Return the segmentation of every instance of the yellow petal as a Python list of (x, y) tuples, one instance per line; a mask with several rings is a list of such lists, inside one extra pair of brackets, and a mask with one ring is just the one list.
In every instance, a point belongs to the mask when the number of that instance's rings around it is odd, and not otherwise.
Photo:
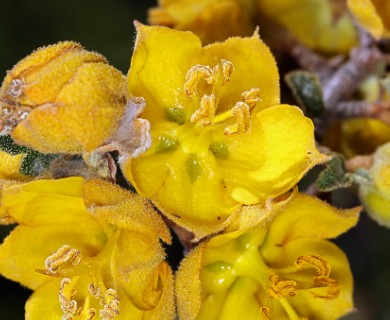
[(61, 279), (49, 279), (50, 281), (38, 287), (30, 297), (27, 302), (25, 308), (25, 320), (38, 320), (43, 318), (49, 320), (58, 320), (63, 316), (58, 297)]
[(268, 198), (275, 197), (287, 191), (295, 185), (308, 170), (318, 163), (325, 161), (326, 157), (320, 154), (315, 147), (312, 122), (303, 116), (302, 112), (296, 107), (285, 105), (279, 105), (259, 111), (253, 121), (251, 130), (245, 134), (236, 138), (232, 137), (227, 141), (230, 155), (227, 159), (218, 161), (223, 171), (224, 180), (228, 188), (232, 193), (232, 198), (239, 202), (246, 204), (252, 204)]
[[(353, 311), (353, 279), (348, 260), (344, 253), (333, 243), (319, 239), (299, 239), (290, 242), (283, 247), (276, 261), (269, 262), (276, 264), (293, 265), (299, 256), (319, 255), (325, 259), (330, 264), (331, 271), (329, 276), (337, 281), (340, 291), (337, 295), (331, 299), (313, 297), (313, 293), (327, 295), (328, 288), (323, 288), (303, 290), (298, 290), (296, 296), (286, 298), (300, 316), (324, 320), (331, 319), (338, 319), (349, 312)], [(311, 278), (315, 276), (315, 271), (313, 269)]]
[(378, 39), (383, 36), (384, 30), (383, 22), (376, 9), (373, 3), (373, 1), (369, 0), (348, 0), (347, 2), (350, 10), (360, 24), (376, 38)]
[(178, 299), (177, 300), (178, 314), (180, 319), (186, 319), (191, 320), (195, 319), (201, 307), (202, 301), (201, 293), (202, 285), (199, 277), (199, 273), (202, 266), (204, 247), (205, 243), (202, 243), (190, 252), (182, 262), (176, 276), (175, 289), (175, 293)]
[(387, 143), (377, 149), (374, 155), (372, 168), (368, 169), (373, 182), (362, 184), (359, 191), (360, 198), (366, 210), (375, 221), (384, 226), (390, 227), (390, 217), (389, 213), (390, 203), (390, 167), (389, 163), (390, 157), (390, 143)]
[(321, 51), (327, 54), (342, 53), (347, 53), (353, 46), (357, 44), (357, 35), (350, 17), (343, 3), (339, 1), (318, 0), (313, 2), (309, 2), (305, 0), (257, 0), (259, 7), (261, 13), (266, 15), (270, 19), (284, 26), (298, 41), (315, 50)]
[(224, 40), (231, 36), (247, 36), (251, 34), (255, 27), (254, 20), (255, 8), (253, 2), (245, 0), (235, 1), (231, 0), (225, 1), (206, 1), (180, 1), (170, 2), (164, 1), (159, 3), (160, 7), (150, 9), (148, 13), (149, 17), (149, 23), (157, 25), (164, 25), (173, 27), (178, 30), (188, 30), (193, 32), (199, 36), (204, 44)]
[[(231, 75), (230, 80), (231, 84), (227, 87), (221, 97), (219, 104), (221, 106), (218, 111), (225, 111), (224, 108), (232, 107), (236, 102), (241, 101), (241, 93), (252, 88), (259, 88), (261, 100), (257, 103), (255, 108), (252, 112), (256, 112), (261, 109), (278, 104), (280, 95), (279, 88), (279, 75), (275, 60), (269, 49), (260, 38), (256, 31), (252, 37), (240, 38), (231, 38), (223, 42), (214, 43), (204, 47), (200, 55), (193, 64), (199, 63), (205, 65), (214, 66), (217, 59), (224, 59), (232, 62), (234, 66), (234, 70)], [(259, 73), (253, 71), (257, 69)]]
[(281, 247), (285, 244), (303, 238), (307, 238), (311, 239), (320, 238), (325, 239), (334, 238), (345, 232), (358, 223), (360, 208), (340, 210), (316, 198), (301, 194), (297, 194), (295, 199), (293, 199), (284, 206), (280, 210), (270, 224), (268, 236), (262, 248), (263, 255), (270, 260), (278, 255), (277, 246)]
[[(89, 211), (100, 221), (110, 225), (114, 225), (118, 228), (124, 229), (124, 232), (131, 231), (137, 234), (142, 234), (155, 240), (162, 239), (166, 244), (171, 244), (171, 236), (169, 230), (161, 217), (156, 211), (148, 200), (141, 197), (137, 194), (124, 190), (118, 186), (101, 180), (87, 181), (84, 189), (85, 201)], [(103, 192), (106, 196), (99, 196), (98, 192)]]
[(229, 198), (224, 189), (223, 179), (215, 162), (211, 154), (199, 155), (188, 155), (178, 150), (175, 154), (175, 159), (169, 163), (169, 175), (164, 182), (164, 188), (161, 188), (154, 198), (155, 204), (171, 219), (180, 225), (188, 228), (199, 237), (215, 232), (221, 229), (230, 212), (238, 205)]
[(140, 234), (122, 230), (114, 248), (111, 263), (112, 276), (119, 289), (123, 290), (132, 301), (137, 308), (153, 312), (162, 313), (158, 309), (162, 308), (167, 313), (165, 317), (169, 318), (169, 315), (173, 316), (174, 310), (173, 285), (170, 267), (163, 261), (164, 257), (164, 252), (157, 238), (154, 239)]
[(86, 207), (95, 206), (107, 206), (114, 205), (127, 200), (130, 198), (136, 197), (132, 193), (112, 183), (99, 179), (93, 179), (84, 181), (83, 188), (82, 192)]
[(373, 219), (383, 226), (390, 227), (390, 210), (389, 212), (390, 204), (390, 198), (387, 194), (382, 192), (376, 188), (371, 186), (366, 187), (362, 186), (360, 189), (360, 198), (367, 212), (371, 217)]
[(141, 96), (146, 99), (147, 107), (142, 115), (143, 117), (148, 119), (153, 125), (165, 117), (165, 109), (176, 105), (182, 98), (181, 90), (187, 70), (191, 67), (190, 63), (193, 59), (201, 50), (201, 42), (195, 35), (190, 32), (180, 32), (166, 28), (160, 27), (153, 27), (147, 26), (137, 23), (137, 36), (133, 56), (131, 62), (131, 68), (128, 75), (128, 91), (135, 96)]
[(62, 224), (79, 223), (82, 221), (93, 221), (93, 218), (86, 209), (82, 197), (82, 190), (84, 179), (79, 177), (74, 177), (56, 180), (39, 180), (19, 185), (13, 185), (5, 188), (3, 192), (2, 206), (7, 210), (9, 214), (21, 224), (31, 226), (58, 225)]
[(28, 227), (20, 226), (16, 227), (6, 239), (0, 247), (0, 273), (11, 280), (19, 282), (31, 289), (35, 289), (40, 285), (47, 282), (50, 278), (37, 272), (36, 269), (45, 269), (44, 263), (47, 257), (65, 244), (77, 249), (87, 256), (94, 256), (100, 252), (104, 246), (106, 240), (105, 236), (97, 222), (93, 223), (86, 221), (86, 224), (37, 227)]

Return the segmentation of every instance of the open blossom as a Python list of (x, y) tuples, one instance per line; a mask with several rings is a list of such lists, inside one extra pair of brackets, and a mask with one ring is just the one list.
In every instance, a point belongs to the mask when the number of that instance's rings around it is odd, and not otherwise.
[(377, 39), (384, 37), (386, 38), (390, 37), (390, 2), (381, 0), (348, 0), (348, 6), (350, 10), (354, 16), (364, 29), (365, 29), (373, 36)]
[(257, 33), (247, 38), (231, 38), (222, 43), (217, 43), (202, 47), (200, 39), (190, 32), (183, 32), (161, 27), (153, 27), (137, 24), (138, 33), (130, 70), (128, 76), (128, 89), (131, 95), (144, 97), (147, 106), (141, 116), (151, 123), (152, 144), (149, 150), (138, 158), (122, 161), (121, 165), (125, 175), (140, 194), (151, 199), (160, 210), (176, 223), (192, 231), (199, 237), (221, 230), (228, 222), (231, 212), (243, 204), (253, 204), (282, 194), (294, 186), (309, 169), (326, 158), (315, 148), (312, 122), (295, 106), (279, 104), (279, 78), (274, 58)]
[[(91, 152), (99, 147), (112, 144), (113, 140), (125, 140), (118, 135), (124, 117), (127, 126), (131, 125), (139, 110), (135, 110), (131, 98), (127, 104), (126, 95), (126, 83), (124, 75), (118, 70), (108, 64), (107, 60), (101, 55), (84, 49), (80, 44), (73, 42), (61, 42), (56, 44), (39, 49), (16, 64), (7, 74), (0, 89), (0, 127), (1, 134), (11, 134), (13, 139), (20, 144), (45, 153), (72, 153)], [(129, 129), (128, 136), (130, 146), (134, 139), (134, 133)], [(130, 147), (137, 149), (137, 145)]]
[[(352, 295), (353, 281), (348, 261), (344, 254), (337, 246), (326, 239), (337, 237), (355, 225), (358, 221), (359, 209), (339, 210), (317, 199), (304, 195), (297, 194), (280, 206), (275, 206), (271, 213), (257, 225), (251, 228), (242, 228), (226, 231), (222, 234), (202, 243), (183, 260), (177, 274), (176, 289), (179, 319), (235, 320), (244, 319), (252, 320), (264, 319), (287, 320), (310, 319), (335, 320), (351, 311), (353, 307)], [(256, 214), (262, 215), (263, 208), (259, 206), (243, 207), (243, 215)]]
[(162, 220), (150, 205), (141, 198), (105, 181), (99, 180), (87, 181), (79, 177), (55, 180), (42, 180), (3, 186), (1, 216), (7, 215), (19, 224), (4, 241), (0, 248), (0, 274), (35, 291), (26, 304), (26, 319), (129, 319), (174, 319), (173, 282), (170, 268), (164, 260), (165, 255), (160, 240), (170, 243), (170, 235)]
[(256, 5), (254, 0), (191, 0), (181, 0), (177, 1), (167, 0), (159, 0), (159, 6), (148, 10), (148, 19), (151, 24), (168, 26), (178, 30), (187, 31), (191, 31), (198, 35), (203, 44), (224, 40), (232, 36), (250, 36), (255, 28)]

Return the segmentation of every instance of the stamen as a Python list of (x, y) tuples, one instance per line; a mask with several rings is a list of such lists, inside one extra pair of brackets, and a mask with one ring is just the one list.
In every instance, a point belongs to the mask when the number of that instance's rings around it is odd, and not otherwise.
[(300, 269), (305, 268), (314, 267), (316, 271), (316, 275), (319, 277), (328, 277), (330, 273), (331, 269), (329, 264), (326, 259), (318, 255), (309, 255), (307, 256), (301, 256), (297, 259), (296, 264), (299, 270)]
[(249, 106), (250, 110), (254, 108), (258, 102), (262, 101), (262, 99), (260, 97), (260, 89), (258, 88), (252, 88), (242, 93), (242, 98), (243, 102), (247, 104)]
[(234, 66), (232, 62), (224, 59), (221, 59), (222, 70), (222, 74), (224, 79), (223, 84), (225, 84), (228, 82), (230, 82), (230, 77), (234, 70)]
[(93, 296), (97, 299), (100, 300), (101, 298), (101, 290), (97, 285), (91, 284), (88, 286), (88, 290), (92, 296)]
[(275, 274), (272, 273), (269, 275), (270, 287), (267, 291), (268, 295), (272, 298), (277, 299), (282, 298), (288, 296), (292, 297), (296, 295), (297, 288), (297, 284), (295, 281), (291, 280), (280, 280), (280, 278)]
[(211, 84), (214, 79), (213, 74), (214, 76), (214, 72), (209, 66), (205, 66), (200, 64), (193, 66), (187, 73), (185, 79), (184, 90), (189, 97), (193, 97), (197, 92), (197, 85), (200, 80), (203, 79), (209, 84)]
[(73, 315), (76, 313), (77, 309), (77, 301), (75, 300), (71, 300), (71, 299), (77, 292), (76, 290), (72, 288), (71, 284), (71, 280), (68, 278), (64, 278), (61, 282), (59, 293), (59, 299), (61, 306), (62, 311), (65, 313), (63, 317), (63, 319), (73, 319)]
[(205, 95), (201, 98), (200, 107), (201, 108), (198, 109), (192, 114), (191, 118), (191, 122), (199, 122), (202, 126), (208, 125), (211, 123), (215, 113), (216, 109), (216, 99), (214, 94), (210, 94), (212, 95)]
[(87, 320), (91, 320), (95, 318), (96, 314), (96, 310), (94, 308), (90, 308), (87, 312), (88, 313), (88, 317)]
[(13, 79), (10, 83), (9, 88), (7, 91), (7, 92), (11, 97), (15, 99), (20, 97), (22, 95), (23, 91), (23, 86), (24, 84), (22, 80), (20, 79)]
[(310, 255), (308, 256), (301, 256), (297, 259), (296, 264), (299, 269), (305, 268), (312, 267), (316, 270), (316, 275), (313, 280), (315, 287), (327, 287), (327, 293), (323, 294), (319, 294), (315, 292), (311, 292), (314, 298), (332, 299), (337, 298), (340, 293), (340, 286), (336, 280), (329, 277), (331, 270), (330, 265), (327, 260), (322, 257), (318, 255)]
[(78, 309), (76, 313), (82, 319), (91, 320), (95, 318), (96, 314), (96, 310), (93, 308), (89, 308), (90, 302), (90, 297), (87, 296), (85, 299), (84, 305)]
[(270, 313), (270, 308), (268, 307), (262, 307), (260, 308), (261, 318), (259, 319), (264, 320), (271, 320)]
[(225, 128), (224, 133), (226, 135), (228, 135), (236, 133), (244, 133), (248, 131), (246, 130), (249, 130), (251, 124), (250, 119), (250, 110), (249, 106), (245, 103), (241, 102), (237, 102), (235, 106), (231, 109), (232, 116), (236, 116), (236, 123), (232, 125)]
[(119, 297), (117, 291), (111, 288), (109, 288), (105, 293), (104, 305), (102, 310), (100, 310), (100, 316), (102, 320), (113, 320), (118, 314), (119, 316), (119, 302), (120, 304)]
[(60, 267), (68, 263), (71, 263), (71, 265), (75, 266), (80, 264), (82, 257), (81, 253), (77, 250), (72, 248), (68, 245), (64, 245), (51, 255), (45, 260), (45, 268), (52, 273), (57, 273)]

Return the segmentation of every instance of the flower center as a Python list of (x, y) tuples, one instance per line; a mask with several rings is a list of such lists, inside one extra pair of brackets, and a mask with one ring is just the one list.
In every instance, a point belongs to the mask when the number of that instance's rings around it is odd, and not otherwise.
[[(85, 319), (90, 320), (94, 319), (97, 313), (95, 308), (91, 307), (92, 298), (97, 299), (101, 306), (99, 313), (100, 318), (104, 320), (114, 320), (119, 314), (119, 299), (118, 292), (111, 288), (106, 288), (104, 281), (100, 273), (101, 266), (97, 260), (89, 257), (83, 257), (79, 250), (72, 248), (68, 245), (64, 245), (48, 257), (45, 262), (46, 270), (36, 270), (39, 272), (54, 277), (58, 277), (62, 278), (59, 291), (59, 301), (64, 314), (62, 318), (67, 320), (80, 319)], [(79, 307), (77, 299), (74, 299), (77, 294), (76, 285), (83, 287), (87, 278), (89, 280), (88, 289), (89, 295), (83, 296), (83, 305)], [(80, 296), (78, 301), (82, 300)]]
[[(233, 119), (233, 124), (226, 124), (224, 131), (225, 136), (237, 133), (241, 134), (247, 132), (251, 125), (251, 118), (250, 111), (261, 100), (260, 95), (260, 90), (257, 88), (250, 89), (242, 93), (242, 101), (236, 102), (236, 104), (227, 111), (217, 114), (221, 88), (229, 84), (231, 75), (235, 69), (233, 63), (228, 60), (220, 59), (220, 63), (212, 68), (208, 66), (198, 64), (192, 67), (187, 73), (185, 78), (184, 91), (194, 104), (196, 109), (190, 118), (191, 122), (203, 127), (215, 124), (226, 122), (230, 119)], [(200, 88), (204, 88), (205, 84), (211, 92), (210, 94), (199, 94)]]

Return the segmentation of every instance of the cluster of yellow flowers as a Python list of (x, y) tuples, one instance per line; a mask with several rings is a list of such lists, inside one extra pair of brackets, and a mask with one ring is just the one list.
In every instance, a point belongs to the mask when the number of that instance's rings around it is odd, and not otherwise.
[[(337, 319), (353, 310), (353, 280), (347, 257), (330, 241), (357, 224), (361, 207), (340, 210), (317, 198), (298, 192), (297, 184), (310, 169), (329, 160), (331, 156), (320, 153), (316, 145), (313, 122), (298, 107), (280, 103), (279, 74), (275, 59), (255, 28), (264, 19), (265, 38), (274, 43), (266, 26), (276, 24), (284, 30), (275, 38), (287, 35), (315, 50), (329, 54), (346, 52), (357, 44), (357, 33), (347, 9), (347, 4), (358, 22), (376, 38), (388, 36), (390, 5), (382, 1), (225, 0), (165, 0), (149, 11), (149, 22), (167, 26), (149, 26), (136, 22), (137, 37), (127, 77), (107, 63), (104, 57), (73, 42), (63, 42), (39, 49), (19, 62), (7, 74), (0, 89), (0, 128), (2, 136), (17, 144), (18, 152), (4, 147), (0, 153), (0, 223), (17, 225), (0, 246), (0, 274), (35, 291), (26, 304), (26, 319), (176, 319), (303, 319)], [(389, 225), (389, 150), (387, 145), (378, 150), (370, 173), (375, 179), (360, 188), (361, 198), (369, 213), (384, 224)], [(191, 236), (187, 254), (175, 275), (166, 260), (164, 247), (172, 242), (169, 226)], [(52, 156), (54, 160), (34, 178), (22, 170), (29, 152)], [(135, 191), (130, 191), (115, 183), (116, 164)], [(65, 159), (84, 166), (64, 169)], [(118, 154), (117, 163), (111, 157)]]

